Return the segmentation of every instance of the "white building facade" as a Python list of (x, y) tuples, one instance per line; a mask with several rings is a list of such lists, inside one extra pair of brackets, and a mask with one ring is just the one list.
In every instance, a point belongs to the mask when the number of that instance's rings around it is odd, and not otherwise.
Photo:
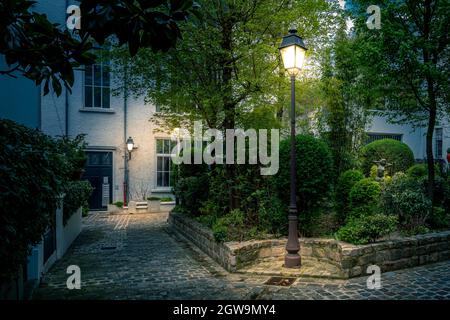
[[(148, 196), (168, 196), (171, 192), (169, 157), (170, 135), (158, 132), (150, 120), (156, 111), (156, 107), (137, 100), (111, 95), (113, 78), (108, 61), (75, 71), (75, 80), (71, 95), (66, 89), (59, 98), (52, 92), (40, 99), (40, 127), (43, 132), (52, 136), (61, 136), (66, 135), (73, 138), (79, 134), (86, 134), (85, 139), (88, 144), (87, 152), (88, 160), (84, 178), (90, 181), (94, 188), (90, 203), (90, 208), (100, 210), (106, 208), (107, 203), (123, 201), (128, 188), (129, 197), (139, 201)], [(50, 21), (65, 26), (67, 17), (66, 8), (76, 1), (61, 0), (53, 1), (41, 0), (35, 5), (36, 11), (46, 13)], [(128, 156), (126, 141), (131, 136), (136, 146), (127, 165), (125, 157)], [(126, 167), (128, 167), (128, 179), (126, 177)], [(126, 179), (130, 182), (125, 186)]]

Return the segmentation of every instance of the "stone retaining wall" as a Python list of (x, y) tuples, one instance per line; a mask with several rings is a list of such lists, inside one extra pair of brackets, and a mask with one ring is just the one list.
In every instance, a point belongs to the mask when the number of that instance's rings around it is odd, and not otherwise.
[[(383, 272), (416, 266), (450, 259), (450, 231), (442, 232), (380, 242), (379, 243), (357, 246), (331, 239), (325, 239), (305, 238), (300, 240), (301, 250), (301, 256), (314, 259), (335, 265), (340, 271), (337, 276), (341, 278), (350, 278), (365, 275), (368, 265), (378, 265)], [(230, 272), (234, 272), (259, 260), (270, 257), (282, 257), (285, 252), (286, 239), (258, 240), (254, 241), (218, 243), (214, 239), (212, 231), (195, 221), (183, 215), (171, 212), (169, 216), (168, 223), (174, 230), (190, 240), (202, 250)]]
[(172, 229), (188, 239), (226, 269), (232, 272), (236, 271), (236, 258), (230, 248), (224, 244), (215, 241), (212, 231), (193, 220), (181, 214), (170, 212), (168, 219), (169, 224)]

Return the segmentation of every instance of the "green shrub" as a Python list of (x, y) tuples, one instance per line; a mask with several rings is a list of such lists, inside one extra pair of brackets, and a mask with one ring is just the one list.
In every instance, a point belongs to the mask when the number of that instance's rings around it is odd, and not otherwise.
[(116, 201), (118, 202), (112, 203), (119, 208), (123, 208), (124, 204), (124, 202), (120, 201)]
[(87, 159), (87, 156), (85, 152), (87, 145), (84, 134), (81, 134), (72, 139), (66, 136), (61, 137), (56, 143), (58, 149), (61, 154), (64, 154), (67, 160), (67, 168), (69, 171), (68, 178), (74, 181), (79, 180), (84, 172)]
[(406, 171), (406, 174), (410, 177), (416, 178), (423, 177), (428, 175), (427, 166), (426, 164), (415, 164)]
[[(299, 210), (300, 214), (306, 214), (313, 209), (321, 206), (321, 202), (328, 197), (332, 188), (334, 172), (333, 171), (333, 161), (331, 152), (327, 144), (321, 140), (309, 135), (296, 135), (296, 141), (297, 197), (298, 201), (297, 206)], [(289, 204), (290, 168), (290, 139), (280, 142), (280, 166), (279, 171), (274, 180), (277, 189), (279, 193), (279, 198), (284, 201), (287, 206)]]
[(213, 233), (215, 238), (217, 242), (230, 241), (242, 241), (245, 239), (248, 228), (245, 222), (245, 216), (243, 212), (237, 209), (216, 220), (212, 228)]
[(285, 203), (279, 199), (272, 193), (266, 189), (261, 190), (256, 190), (253, 196), (258, 199), (258, 203), (257, 207), (258, 213), (258, 226), (260, 230), (263, 230), (267, 233), (273, 234), (277, 235), (286, 234), (288, 222), (288, 209)]
[(64, 190), (65, 196), (63, 202), (63, 219), (64, 223), (81, 207), (88, 207), (88, 200), (92, 193), (93, 189), (91, 185), (88, 181), (70, 181), (64, 186)]
[(356, 219), (352, 219), (336, 233), (336, 239), (358, 245), (361, 244), (366, 244), (370, 242), (374, 242), (380, 238), (394, 231), (398, 222), (397, 217), (380, 214), (376, 214), (361, 217)]
[(336, 207), (339, 221), (343, 222), (347, 219), (348, 212), (350, 209), (349, 204), (350, 206), (350, 192), (353, 186), (358, 182), (365, 178), (362, 172), (358, 170), (348, 170), (341, 174), (338, 180), (336, 188), (335, 197)]
[[(448, 183), (447, 180), (440, 176), (436, 175), (435, 177), (434, 186), (434, 206), (446, 207), (445, 206), (450, 197), (450, 188)], [(425, 176), (418, 179), (422, 184), (422, 187), (425, 193), (427, 192), (428, 188), (428, 176)]]
[(42, 236), (48, 226), (53, 222), (58, 199), (70, 174), (68, 158), (59, 150), (57, 141), (35, 129), (28, 128), (9, 120), (1, 120), (0, 121), (0, 255), (0, 282), (10, 279), (16, 275), (20, 265), (25, 263), (30, 247), (42, 241)]
[(163, 197), (159, 200), (161, 200), (161, 202), (171, 202), (174, 200), (170, 197)]
[(386, 159), (388, 163), (393, 165), (386, 167), (387, 174), (391, 176), (400, 171), (404, 172), (415, 163), (414, 155), (411, 149), (405, 144), (399, 141), (391, 139), (381, 139), (383, 140), (378, 140), (371, 143), (362, 148), (361, 152), (363, 173), (367, 176), (369, 176), (371, 167), (374, 165), (374, 161), (378, 161), (381, 159)]
[[(411, 177), (415, 178), (419, 178), (428, 176), (428, 168), (427, 164), (415, 164), (406, 171), (406, 174)], [(440, 170), (438, 165), (435, 165), (435, 176), (440, 176)]]
[(379, 183), (369, 178), (366, 178), (361, 180), (354, 184), (350, 191), (349, 197), (350, 203), (351, 208), (359, 207), (361, 206), (365, 206), (369, 204), (374, 204), (378, 203), (381, 192), (381, 188)]
[(193, 218), (198, 222), (208, 227), (208, 228), (212, 228), (213, 225), (216, 220), (217, 219), (213, 216), (211, 215), (203, 215)]
[(208, 190), (209, 196), (203, 201), (199, 211), (201, 215), (210, 215), (216, 217), (220, 217), (224, 215), (230, 211), (230, 202), (229, 197), (230, 189), (233, 184), (227, 176), (223, 167), (216, 167), (207, 177), (209, 186)]
[[(178, 202), (176, 209), (177, 211), (186, 213), (192, 216), (197, 216), (199, 215), (204, 202), (209, 199), (210, 179), (208, 166), (205, 164), (184, 164), (176, 165), (171, 162), (171, 180), (173, 183), (173, 192)], [(192, 149), (192, 158), (194, 155), (195, 149)], [(193, 157), (191, 162), (194, 163)]]
[(148, 197), (147, 200), (150, 201), (160, 201), (161, 199), (161, 198), (153, 196), (152, 197)]
[(200, 176), (196, 176), (180, 178), (179, 179), (174, 188), (174, 193), (178, 198), (180, 202), (180, 208), (185, 212), (193, 216), (196, 216), (200, 214), (200, 210), (202, 203), (208, 199), (209, 183), (209, 179), (205, 174)]
[(402, 230), (410, 233), (414, 230), (419, 230), (425, 226), (432, 210), (432, 202), (428, 197), (424, 188), (424, 183), (419, 179), (411, 178), (404, 174), (400, 173), (394, 176), (391, 182), (385, 185), (382, 194), (382, 204), (384, 212), (387, 214), (398, 216), (400, 224)]
[(440, 207), (434, 207), (429, 219), (429, 223), (430, 227), (437, 229), (444, 228), (448, 228), (450, 225), (450, 213), (445, 210), (444, 208)]

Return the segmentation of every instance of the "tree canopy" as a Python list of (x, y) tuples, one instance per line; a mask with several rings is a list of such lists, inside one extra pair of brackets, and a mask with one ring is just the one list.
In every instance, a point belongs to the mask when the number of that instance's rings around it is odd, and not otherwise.
[[(333, 5), (327, 1), (311, 1), (241, 0), (237, 1), (199, 1), (199, 16), (180, 24), (183, 38), (176, 46), (165, 54), (155, 53), (150, 50), (142, 50), (132, 59), (127, 59), (127, 53), (123, 50), (117, 53), (118, 74), (128, 74), (128, 80), (118, 82), (117, 89), (122, 93), (126, 82), (128, 92), (136, 96), (145, 96), (146, 101), (157, 105), (161, 111), (158, 118), (152, 119), (160, 124), (170, 127), (178, 127), (195, 120), (201, 119), (210, 127), (221, 129), (239, 127), (265, 128), (279, 126), (279, 121), (289, 97), (289, 84), (280, 60), (278, 49), (281, 39), (290, 27), (296, 27), (309, 47), (308, 56), (312, 62), (305, 71), (303, 81), (318, 71), (314, 61), (318, 61), (318, 53), (329, 44), (329, 40), (336, 26)], [(311, 103), (303, 93), (298, 101), (304, 104)]]
[(427, 128), (426, 141), (426, 152), (428, 164), (429, 186), (429, 195), (433, 199), (434, 169), (433, 140), (434, 131), (438, 119), (443, 119), (450, 114), (449, 93), (449, 67), (450, 51), (449, 46), (450, 2), (446, 0), (414, 0), (392, 1), (388, 0), (380, 1), (379, 5), (381, 10), (381, 29), (369, 30), (365, 24), (367, 17), (365, 11), (370, 2), (365, 0), (352, 0), (352, 14), (355, 19), (356, 44), (358, 49), (357, 53), (364, 58), (358, 60), (360, 67), (360, 77), (370, 84), (366, 90), (366, 95), (371, 102), (372, 108), (377, 110), (393, 122), (404, 123), (410, 123), (416, 126), (422, 126)]
[(131, 55), (135, 55), (140, 48), (150, 48), (154, 51), (165, 51), (174, 46), (180, 35), (178, 23), (186, 19), (193, 6), (193, 0), (168, 0), (164, 1), (124, 0), (101, 1), (97, 0), (81, 0), (82, 29), (70, 32), (63, 26), (50, 22), (46, 15), (33, 11), (33, 6), (37, 1), (23, 0), (5, 0), (0, 3), (0, 54), (4, 55), (9, 70), (0, 70), (0, 74), (14, 76), (19, 73), (32, 80), (38, 85), (44, 82), (44, 95), (50, 91), (50, 85), (57, 95), (61, 94), (63, 85), (70, 90), (73, 85), (74, 79), (73, 69), (82, 65), (86, 65), (95, 63), (96, 56), (91, 52), (93, 40), (102, 45), (106, 39), (118, 40), (120, 46), (126, 44)]

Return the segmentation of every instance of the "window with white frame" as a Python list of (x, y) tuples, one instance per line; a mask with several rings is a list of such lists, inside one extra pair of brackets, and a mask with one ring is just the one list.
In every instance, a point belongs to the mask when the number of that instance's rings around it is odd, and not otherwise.
[(438, 159), (442, 159), (443, 155), (443, 128), (436, 128), (435, 131), (435, 158)]
[(170, 175), (171, 163), (171, 152), (174, 146), (175, 146), (175, 142), (173, 142), (169, 139), (157, 139), (156, 142), (157, 166), (157, 180), (156, 187), (161, 188), (171, 187)]
[(84, 108), (97, 108), (110, 109), (110, 62), (107, 58), (102, 55), (100, 59), (96, 64), (85, 66), (84, 81)]

